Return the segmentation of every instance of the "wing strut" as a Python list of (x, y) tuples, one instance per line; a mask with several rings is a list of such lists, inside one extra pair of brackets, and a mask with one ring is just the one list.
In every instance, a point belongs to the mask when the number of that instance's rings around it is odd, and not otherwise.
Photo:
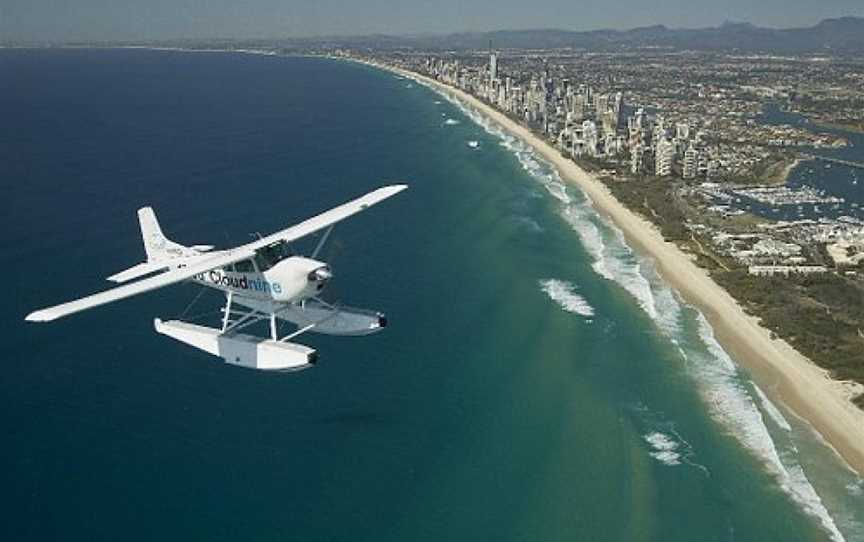
[(310, 255), (311, 259), (315, 259), (323, 247), (336, 224), (332, 224), (334, 225), (329, 226), (319, 241), (311, 256)]
[(231, 312), (231, 308), (233, 299), (233, 291), (229, 291), (227, 295), (227, 299), (223, 317), (222, 330), (223, 334), (227, 330), (230, 316)]

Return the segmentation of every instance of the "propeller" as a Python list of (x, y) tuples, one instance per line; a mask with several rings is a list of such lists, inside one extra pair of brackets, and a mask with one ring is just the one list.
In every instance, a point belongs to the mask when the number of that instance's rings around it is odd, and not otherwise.
[[(332, 270), (335, 266), (335, 263), (345, 250), (345, 244), (338, 239), (333, 239), (327, 245), (327, 249), (323, 251), (324, 243), (320, 242), (312, 256), (314, 258), (324, 252), (322, 260), (328, 265), (326, 270), (330, 275), (328, 279), (332, 278), (333, 274)], [(327, 285), (323, 292), (330, 300), (339, 299), (339, 291), (337, 285), (339, 281), (328, 280)], [(329, 230), (322, 239), (325, 241), (328, 236)], [(328, 301), (334, 305), (339, 305), (334, 301)]]

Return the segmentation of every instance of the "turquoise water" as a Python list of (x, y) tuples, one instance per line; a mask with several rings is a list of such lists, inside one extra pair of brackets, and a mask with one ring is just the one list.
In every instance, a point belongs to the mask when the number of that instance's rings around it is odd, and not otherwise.
[[(13, 285), (11, 302), (2, 306), (0, 355), (7, 365), (0, 394), (5, 539), (437, 540), (861, 540), (864, 517), (862, 485), (805, 426), (766, 401), (716, 344), (705, 321), (676, 297), (584, 200), (529, 151), (470, 112), (415, 83), (359, 65), (323, 60), (143, 51), (2, 51), (0, 77), (3, 226), (0, 260)], [(322, 354), (316, 369), (286, 376), (235, 369), (151, 332), (151, 318), (181, 314), (198, 291), (188, 284), (46, 325), (24, 325), (26, 312), (104, 286), (103, 278), (143, 257), (134, 216), (137, 206), (152, 203), (169, 235), (184, 243), (233, 244), (301, 219), (384, 183), (405, 180), (411, 190), (337, 228), (325, 254), (338, 275), (328, 298), (387, 311), (391, 324), (383, 334), (365, 338), (303, 337)], [(220, 301), (214, 295), (194, 305), (191, 314), (214, 308)]]

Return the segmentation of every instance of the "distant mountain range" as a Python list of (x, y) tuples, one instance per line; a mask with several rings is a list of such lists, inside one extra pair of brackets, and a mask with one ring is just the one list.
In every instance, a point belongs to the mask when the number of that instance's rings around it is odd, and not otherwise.
[(488, 48), (490, 41), (495, 49), (567, 48), (604, 51), (655, 47), (679, 50), (766, 52), (785, 54), (807, 53), (864, 54), (864, 17), (841, 17), (822, 21), (812, 27), (787, 29), (761, 28), (748, 23), (725, 23), (717, 27), (693, 29), (674, 29), (661, 25), (624, 30), (573, 31), (556, 29), (510, 30), (433, 35), (399, 36), (363, 36), (306, 40), (289, 40), (295, 43), (325, 43), (331, 46), (455, 50)]

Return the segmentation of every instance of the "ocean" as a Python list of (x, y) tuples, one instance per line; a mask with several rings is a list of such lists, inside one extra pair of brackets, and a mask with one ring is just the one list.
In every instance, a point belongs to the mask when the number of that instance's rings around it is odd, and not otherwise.
[[(0, 226), (0, 260), (9, 292), (0, 307), (0, 358), (5, 364), (0, 396), (3, 540), (449, 540), (792, 541), (864, 539), (864, 482), (847, 469), (807, 425), (770, 400), (719, 346), (703, 316), (680, 300), (576, 189), (564, 185), (547, 163), (472, 111), (416, 83), (368, 67), (334, 60), (223, 53), (81, 49), (73, 50), (0, 50)], [(234, 367), (154, 333), (151, 319), (212, 313), (221, 299), (184, 284), (47, 324), (24, 323), (27, 312), (106, 287), (105, 277), (143, 259), (135, 209), (152, 204), (168, 236), (185, 244), (231, 246), (284, 227), (386, 183), (407, 182), (410, 190), (338, 226), (322, 254), (336, 273), (326, 299), (387, 312), (388, 330), (366, 338), (304, 335), (301, 341), (320, 350), (316, 368), (294, 374), (264, 374)], [(311, 251), (313, 239), (295, 248)]]

